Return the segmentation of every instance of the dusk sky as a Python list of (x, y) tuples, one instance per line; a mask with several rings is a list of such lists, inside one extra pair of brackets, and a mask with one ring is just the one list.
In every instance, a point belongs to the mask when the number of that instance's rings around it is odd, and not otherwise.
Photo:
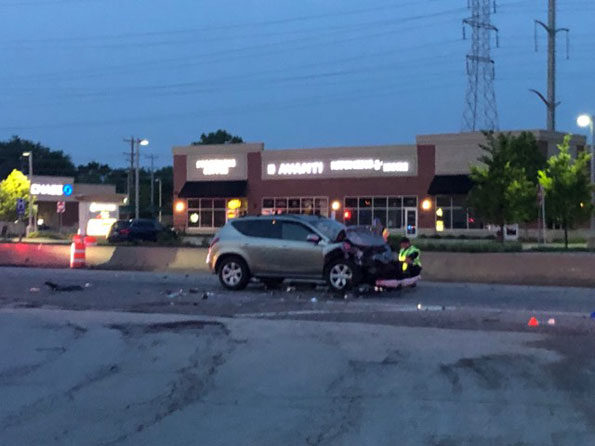
[[(171, 147), (196, 141), (201, 133), (223, 128), (251, 142), (264, 142), (267, 149), (415, 142), (415, 134), (460, 132), (466, 83), (465, 60), (471, 41), (462, 39), (462, 19), (468, 16), (467, 0), (115, 0), (0, 0), (0, 49), (3, 61), (0, 71), (0, 140), (17, 135), (69, 153), (77, 164), (95, 160), (117, 166), (123, 165), (126, 146), (122, 139), (131, 135), (148, 138), (152, 144), (145, 151), (158, 155), (157, 165), (171, 164)], [(493, 22), (500, 30), (500, 47), (491, 53), (496, 63), (496, 91), (501, 129), (545, 128), (545, 107), (529, 88), (546, 91), (546, 42), (544, 30), (539, 30), (539, 52), (534, 51), (534, 19), (547, 20), (547, 0), (501, 0)], [(595, 0), (559, 0), (558, 27), (570, 27), (570, 60), (566, 60), (565, 35), (559, 34), (558, 95), (558, 130), (580, 132), (574, 121), (580, 112), (595, 112)]]

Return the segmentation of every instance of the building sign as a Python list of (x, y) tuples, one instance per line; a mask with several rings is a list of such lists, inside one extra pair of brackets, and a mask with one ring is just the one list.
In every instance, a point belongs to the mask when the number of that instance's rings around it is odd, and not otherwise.
[(116, 212), (118, 209), (118, 205), (114, 203), (100, 203), (92, 202), (90, 205), (89, 209), (91, 213), (112, 212)]
[(287, 162), (278, 164), (270, 163), (267, 166), (267, 174), (271, 176), (302, 175), (313, 175), (322, 174), (324, 171), (324, 162)]
[(73, 190), (73, 186), (70, 184), (52, 184), (36, 183), (31, 184), (31, 194), (34, 195), (57, 196), (68, 196), (72, 195)]
[(341, 173), (357, 172), (361, 174), (372, 173), (382, 173), (386, 174), (405, 173), (410, 173), (410, 164), (408, 161), (396, 160), (387, 160), (370, 158), (368, 159), (333, 159), (326, 161), (291, 162), (271, 163), (266, 164), (266, 175), (270, 177), (295, 176), (321, 176), (328, 172), (329, 176), (343, 176)]
[(205, 159), (197, 160), (195, 165), (197, 170), (202, 170), (202, 174), (205, 176), (222, 175), (229, 175), (231, 169), (235, 168), (237, 165), (237, 160), (234, 158), (228, 158), (226, 159)]
[(339, 160), (334, 160), (330, 161), (330, 171), (379, 171), (391, 173), (392, 172), (409, 172), (409, 163), (404, 161), (386, 161), (379, 159), (343, 159)]
[(189, 155), (187, 159), (187, 181), (222, 181), (247, 180), (247, 161), (246, 154), (225, 154), (208, 153), (204, 154)]

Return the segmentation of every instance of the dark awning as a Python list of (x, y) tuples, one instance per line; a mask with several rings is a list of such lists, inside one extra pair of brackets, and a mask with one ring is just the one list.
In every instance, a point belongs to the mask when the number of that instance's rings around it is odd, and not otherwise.
[(429, 186), (428, 195), (455, 195), (466, 194), (469, 192), (473, 185), (471, 178), (467, 175), (436, 175)]
[(208, 182), (186, 182), (178, 195), (181, 198), (191, 198), (212, 197), (225, 198), (246, 197), (247, 181), (210, 181)]

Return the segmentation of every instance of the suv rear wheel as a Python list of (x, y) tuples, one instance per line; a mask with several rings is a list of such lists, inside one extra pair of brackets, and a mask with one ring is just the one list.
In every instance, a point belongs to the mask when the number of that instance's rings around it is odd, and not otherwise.
[(219, 266), (218, 272), (219, 280), (224, 287), (231, 290), (241, 290), (246, 287), (250, 279), (250, 274), (247, 266), (244, 260), (239, 257), (231, 256), (232, 257), (227, 257), (222, 260)]
[(358, 285), (360, 281), (360, 274), (359, 270), (355, 264), (348, 260), (340, 258), (332, 261), (328, 264), (325, 270), (325, 279), (332, 291), (343, 291), (348, 290)]

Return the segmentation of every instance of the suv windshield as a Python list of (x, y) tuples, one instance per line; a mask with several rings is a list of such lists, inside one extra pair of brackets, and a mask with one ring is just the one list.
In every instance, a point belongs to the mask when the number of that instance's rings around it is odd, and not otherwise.
[(334, 220), (325, 218), (321, 218), (314, 221), (308, 222), (317, 229), (321, 233), (331, 241), (336, 241), (341, 231), (345, 230), (345, 225)]

